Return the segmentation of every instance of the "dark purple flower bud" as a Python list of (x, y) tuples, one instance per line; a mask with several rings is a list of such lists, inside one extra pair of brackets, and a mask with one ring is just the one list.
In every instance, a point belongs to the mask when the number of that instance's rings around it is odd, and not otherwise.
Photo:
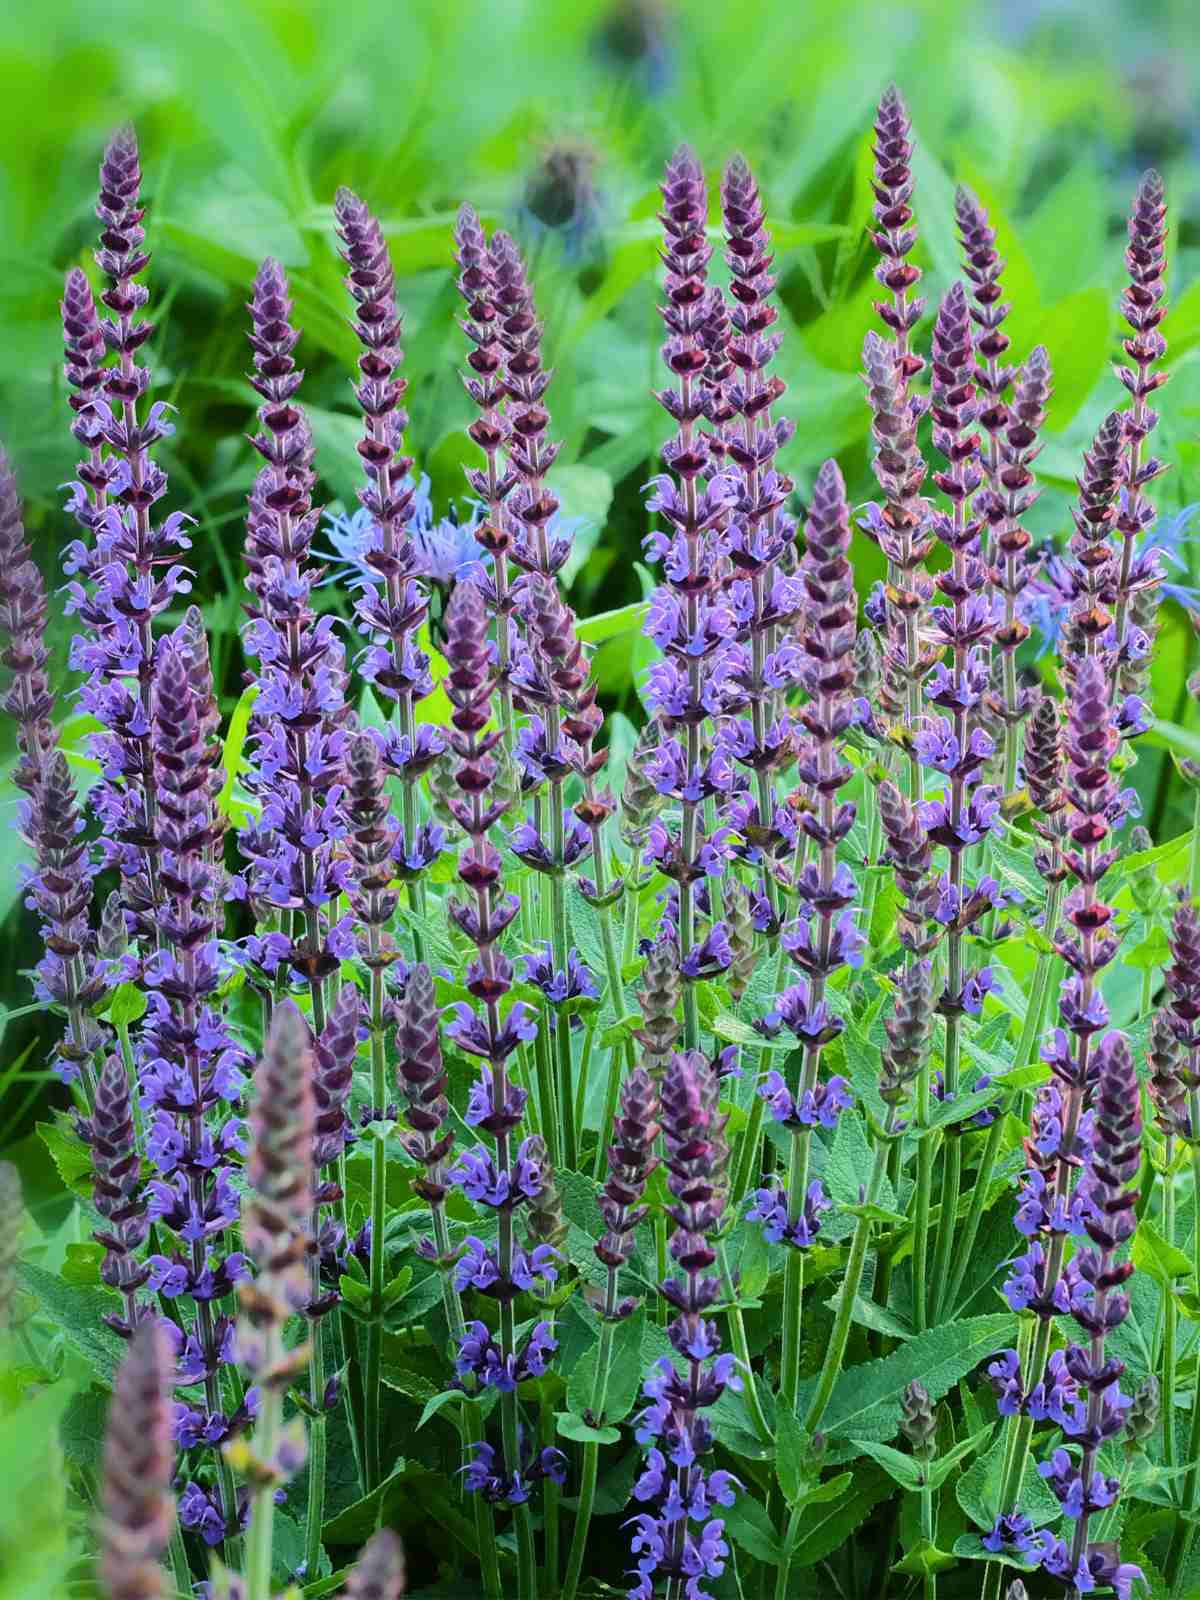
[(312, 1206), (313, 1096), (313, 1043), (306, 1021), (292, 1000), (277, 1004), (256, 1074), (256, 1092), (250, 1115), (251, 1143), (246, 1169), (248, 1193), (243, 1223), (243, 1239), (257, 1267), (257, 1278), (240, 1286), (243, 1315), (238, 1331), (238, 1356), (260, 1384), (285, 1386), (308, 1361), (307, 1345), (283, 1352), (265, 1337), (269, 1329), (280, 1330), (290, 1316), (304, 1308), (309, 1298), (307, 1259)]
[(892, 298), (890, 302), (876, 302), (876, 311), (895, 336), (897, 353), (901, 363), (901, 381), (904, 385), (922, 369), (923, 362), (909, 351), (909, 337), (923, 315), (925, 301), (909, 294), (921, 277), (921, 271), (907, 259), (918, 239), (910, 203), (913, 190), (911, 124), (903, 99), (895, 86), (889, 86), (880, 100), (874, 126), (874, 174), (872, 186), (875, 194), (873, 240), (883, 259), (875, 270), (875, 277)]
[(1175, 1039), (1186, 1054), (1182, 1066), (1184, 1081), (1191, 1089), (1198, 1086), (1193, 1080), (1200, 1069), (1195, 1053), (1200, 1049), (1200, 916), (1190, 903), (1181, 902), (1174, 912), (1170, 933), (1171, 964), (1163, 973), (1168, 996), (1164, 1014)]
[(48, 611), (44, 580), (35, 564), (26, 538), (15, 478), (5, 455), (0, 450), (0, 644), (0, 664), (10, 676), (0, 705), (14, 721), (19, 758), (11, 780), (26, 793), (32, 793), (57, 744), (53, 723), (53, 699), (47, 675), (46, 621)]
[(613, 1271), (626, 1263), (632, 1250), (634, 1230), (647, 1214), (642, 1201), (648, 1177), (660, 1163), (654, 1151), (660, 1128), (658, 1121), (658, 1097), (654, 1079), (644, 1067), (639, 1067), (627, 1077), (622, 1087), (618, 1113), (613, 1123), (613, 1140), (608, 1149), (608, 1174), (599, 1203), (607, 1230), (593, 1249), (599, 1260)]
[(354, 1063), (362, 1014), (362, 1005), (358, 991), (353, 984), (347, 983), (340, 989), (319, 1039), (315, 1040), (313, 1086), (314, 1112), (314, 1167), (318, 1170), (336, 1161), (352, 1140), (351, 1123), (346, 1109), (352, 1084)]
[(932, 1034), (934, 1011), (932, 962), (925, 960), (907, 963), (898, 978), (892, 1014), (883, 1023), (889, 1042), (883, 1053), (879, 1093), (889, 1107), (899, 1108), (908, 1097), (908, 1086), (918, 1075), (927, 1057)]
[(147, 1312), (138, 1306), (137, 1291), (150, 1280), (150, 1269), (136, 1258), (148, 1238), (149, 1222), (141, 1189), (141, 1165), (135, 1138), (133, 1108), (128, 1073), (119, 1056), (108, 1056), (97, 1081), (93, 1115), (78, 1129), (91, 1147), (95, 1174), (94, 1203), (103, 1223), (94, 1236), (106, 1251), (101, 1267), (101, 1280), (124, 1295), (126, 1306), (124, 1317), (105, 1316), (105, 1320), (125, 1337), (131, 1334)]
[(406, 1151), (425, 1168), (424, 1176), (414, 1182), (414, 1190), (433, 1205), (443, 1203), (447, 1190), (445, 1163), (455, 1140), (448, 1126), (449, 1106), (446, 1096), (446, 1077), (439, 1040), (439, 1017), (431, 974), (423, 963), (412, 968), (402, 999), (398, 1002), (396, 1024), (396, 1078), (398, 1089), (407, 1102), (406, 1120), (412, 1133), (401, 1135)]
[(928, 1392), (920, 1383), (914, 1380), (905, 1389), (901, 1397), (901, 1409), (900, 1432), (912, 1446), (914, 1455), (921, 1459), (929, 1459), (934, 1452), (937, 1427), (935, 1411)]
[(151, 1319), (136, 1329), (116, 1377), (106, 1430), (102, 1475), (101, 1570), (110, 1600), (161, 1600), (167, 1593), (161, 1562), (171, 1537), (176, 1513), (171, 1488), (174, 1466), (170, 1404), (173, 1364), (172, 1348), (162, 1325)]
[(670, 1059), (680, 1035), (680, 1026), (677, 1016), (681, 993), (681, 986), (675, 953), (666, 939), (658, 939), (647, 953), (642, 974), (640, 1000), (642, 1027), (634, 1033), (642, 1046), (646, 1068), (654, 1078), (660, 1077)]

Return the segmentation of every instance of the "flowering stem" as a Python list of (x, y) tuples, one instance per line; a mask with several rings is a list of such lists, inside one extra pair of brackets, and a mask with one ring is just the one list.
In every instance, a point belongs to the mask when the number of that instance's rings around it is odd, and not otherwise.
[[(781, 1403), (794, 1412), (796, 1408), (799, 1377), (804, 1270), (804, 1251), (793, 1247), (786, 1254), (783, 1296)], [(795, 1223), (802, 1217), (807, 1190), (811, 1137), (811, 1128), (806, 1126), (792, 1131), (788, 1179), (789, 1223)]]
[[(255, 1488), (252, 1495), (250, 1523), (246, 1541), (245, 1584), (246, 1600), (272, 1600), (272, 1566), (275, 1481), (269, 1478), (265, 1483)], [(273, 1460), (278, 1447), (282, 1423), (283, 1393), (279, 1386), (273, 1383), (263, 1385), (260, 1410), (255, 1429), (255, 1451), (261, 1460), (268, 1462)], [(265, 1330), (264, 1368), (269, 1371), (282, 1354), (279, 1328), (271, 1323)]]
[[(1162, 1379), (1162, 1426), (1164, 1463), (1169, 1468), (1176, 1466), (1175, 1403), (1175, 1368), (1177, 1341), (1177, 1308), (1173, 1280), (1167, 1284), (1163, 1300), (1164, 1322), (1161, 1365)], [(1175, 1140), (1169, 1133), (1165, 1139), (1164, 1170), (1162, 1178), (1163, 1233), (1169, 1248), (1174, 1248), (1176, 1227), (1174, 1181)]]
[[(841, 1370), (853, 1317), (854, 1306), (861, 1283), (871, 1231), (871, 1218), (865, 1215), (858, 1218), (842, 1282), (839, 1305), (821, 1373), (804, 1422), (805, 1431), (811, 1435), (819, 1426)], [(893, 1116), (890, 1111), (884, 1138), (877, 1148), (867, 1194), (867, 1206), (877, 1204), (886, 1170), (890, 1140), (893, 1134)]]
[(738, 1293), (728, 1261), (724, 1240), (719, 1247), (719, 1263), (724, 1295), (729, 1303), (728, 1316), (730, 1338), (743, 1380), (746, 1402), (756, 1431), (764, 1444), (771, 1445), (774, 1437), (763, 1412), (754, 1375), (741, 1307), (737, 1302)]
[[(990, 1126), (973, 1185), (971, 1199), (943, 1308), (953, 1314), (987, 1205), (992, 1178), (999, 1155), (1004, 1125), (1003, 1111), (998, 1107), (996, 1117)], [(1053, 952), (1045, 952), (1039, 958), (1024, 1027), (1011, 1070), (1018, 1071), (1027, 1064), (1042, 1030), (1049, 996), (1049, 976), (1058, 959)], [(1057, 919), (1062, 884), (1050, 885), (1045, 924), (1047, 936), (1052, 938)]]
[[(371, 1175), (371, 1246), (369, 1267), (371, 1319), (367, 1325), (364, 1384), (364, 1456), (368, 1493), (381, 1482), (380, 1402), (383, 1310), (384, 1234), (386, 1203), (386, 1146), (379, 1130), (374, 1130)], [(383, 1007), (383, 970), (374, 969), (371, 978), (371, 1072), (373, 1113), (383, 1117), (387, 1094)]]
[(917, 1159), (918, 1167), (913, 1253), (913, 1297), (915, 1326), (919, 1333), (927, 1327), (927, 1268), (933, 1169), (934, 1139), (929, 1126), (931, 1103), (931, 1064), (928, 1059), (923, 1063), (918, 1080), (916, 1127), (918, 1141)]
[[(1198, 1373), (1185, 1458), (1191, 1466), (1184, 1480), (1183, 1499), (1184, 1514), (1177, 1521), (1164, 1569), (1168, 1589), (1173, 1591), (1191, 1550), (1195, 1530), (1194, 1517), (1200, 1501), (1200, 1375)], [(1200, 1143), (1193, 1142), (1191, 1147), (1194, 1215), (1200, 1219)], [(1193, 1132), (1200, 1127), (1200, 1088), (1191, 1088), (1188, 1095), (1190, 1124)], [(1200, 1274), (1200, 1226), (1193, 1228), (1194, 1268)], [(1168, 1413), (1166, 1425), (1171, 1425)]]
[[(582, 1473), (572, 1542), (561, 1600), (574, 1600), (580, 1580), (594, 1503), (599, 1459), (599, 1442), (589, 1440), (583, 1447)], [(606, 1315), (602, 1323), (590, 1404), (591, 1415), (598, 1427), (602, 1419), (610, 1374), (615, 1321)], [(608, 1300), (609, 1306), (616, 1303), (616, 1272), (610, 1270)]]

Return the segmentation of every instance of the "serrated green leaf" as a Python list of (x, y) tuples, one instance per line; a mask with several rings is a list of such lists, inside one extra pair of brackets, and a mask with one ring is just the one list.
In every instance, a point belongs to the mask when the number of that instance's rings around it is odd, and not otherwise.
[(1016, 1319), (1013, 1313), (999, 1313), (963, 1319), (919, 1334), (891, 1356), (844, 1370), (836, 1385), (821, 1426), (827, 1434), (845, 1437), (887, 1439), (893, 1435), (900, 1416), (900, 1397), (908, 1383), (919, 1379), (934, 1400), (939, 1399), (986, 1355), (1013, 1342)]
[(927, 1481), (927, 1473), (924, 1467), (912, 1457), (888, 1445), (871, 1440), (855, 1439), (851, 1441), (857, 1450), (870, 1457), (901, 1487), (910, 1491), (919, 1490)]
[(145, 1014), (148, 1007), (148, 999), (146, 993), (135, 984), (127, 982), (117, 986), (112, 995), (104, 1014), (113, 1027), (129, 1026), (140, 1020)]
[(785, 1499), (790, 1505), (800, 1500), (806, 1485), (806, 1469), (811, 1443), (810, 1438), (794, 1415), (785, 1404), (778, 1408), (775, 1425), (776, 1450), (775, 1465), (777, 1478)]
[(1148, 1218), (1140, 1220), (1131, 1245), (1131, 1258), (1136, 1268), (1147, 1273), (1163, 1286), (1169, 1289), (1177, 1279), (1190, 1277), (1194, 1268), (1187, 1254), (1167, 1242), (1154, 1224)]
[(36, 1130), (39, 1138), (46, 1148), (66, 1188), (75, 1195), (91, 1198), (93, 1183), (92, 1157), (89, 1150), (65, 1118), (59, 1117), (54, 1123), (37, 1123)]
[(888, 1498), (892, 1491), (891, 1479), (876, 1466), (865, 1466), (856, 1470), (851, 1477), (845, 1496), (804, 1517), (801, 1536), (792, 1552), (792, 1568), (796, 1570), (815, 1565), (841, 1546), (868, 1517), (875, 1505)]
[(726, 1535), (735, 1546), (768, 1565), (777, 1566), (782, 1558), (780, 1539), (764, 1507), (748, 1493), (741, 1492), (732, 1507), (723, 1508)]
[(89, 1363), (97, 1376), (110, 1384), (125, 1353), (126, 1345), (102, 1320), (106, 1313), (122, 1313), (123, 1304), (119, 1296), (112, 1292), (72, 1285), (29, 1262), (19, 1268), (23, 1282), (62, 1332)]

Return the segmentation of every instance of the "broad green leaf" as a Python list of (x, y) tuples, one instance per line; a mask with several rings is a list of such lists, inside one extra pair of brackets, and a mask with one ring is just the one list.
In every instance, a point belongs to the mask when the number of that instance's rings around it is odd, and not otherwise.
[(100, 1379), (110, 1385), (124, 1354), (126, 1345), (102, 1320), (105, 1313), (120, 1313), (123, 1307), (120, 1297), (109, 1291), (72, 1285), (31, 1263), (25, 1263), (19, 1268), (23, 1282), (58, 1328), (86, 1360)]
[(921, 1381), (933, 1399), (938, 1400), (961, 1378), (989, 1354), (1013, 1342), (1016, 1318), (1007, 1312), (962, 1319), (918, 1335), (890, 1356), (842, 1371), (822, 1423), (825, 1432), (835, 1437), (887, 1439), (893, 1435), (901, 1414), (900, 1400), (906, 1385), (915, 1380)]
[(856, 1468), (844, 1497), (804, 1514), (801, 1535), (792, 1552), (792, 1568), (798, 1570), (815, 1565), (843, 1545), (867, 1518), (876, 1505), (892, 1493), (891, 1479), (875, 1465)]
[(928, 1469), (912, 1457), (890, 1446), (870, 1440), (855, 1439), (851, 1441), (856, 1449), (875, 1460), (898, 1485), (910, 1491), (918, 1491), (928, 1480)]
[(560, 1436), (573, 1441), (583, 1443), (611, 1444), (617, 1442), (621, 1437), (619, 1428), (611, 1426), (592, 1427), (579, 1416), (571, 1412), (560, 1412), (556, 1414), (557, 1430)]
[(779, 1485), (789, 1506), (801, 1499), (807, 1480), (807, 1464), (812, 1441), (787, 1405), (779, 1405), (775, 1424), (776, 1446), (775, 1468)]
[(1135, 1267), (1147, 1273), (1165, 1288), (1170, 1289), (1177, 1279), (1190, 1277), (1193, 1270), (1192, 1261), (1186, 1253), (1169, 1243), (1149, 1218), (1140, 1221), (1134, 1235), (1131, 1251), (1132, 1260)]
[(244, 759), (244, 750), (251, 713), (259, 692), (257, 684), (250, 684), (243, 691), (232, 713), (222, 749), (222, 766), (225, 776), (218, 800), (218, 807), (222, 815), (229, 817), (233, 808), (235, 787), (247, 765)]
[(894, 1564), (891, 1570), (895, 1572), (924, 1576), (937, 1573), (955, 1565), (957, 1561), (955, 1555), (939, 1549), (934, 1543), (922, 1537), (906, 1554), (903, 1558)]
[(770, 1565), (778, 1565), (781, 1559), (781, 1547), (779, 1537), (764, 1507), (747, 1490), (739, 1493), (733, 1506), (722, 1509), (727, 1537), (738, 1549), (742, 1549), (758, 1560)]

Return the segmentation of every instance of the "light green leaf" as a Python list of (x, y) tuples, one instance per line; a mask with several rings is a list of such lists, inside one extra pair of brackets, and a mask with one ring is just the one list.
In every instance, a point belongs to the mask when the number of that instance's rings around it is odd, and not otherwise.
[(611, 1426), (591, 1427), (577, 1414), (570, 1412), (560, 1412), (556, 1414), (557, 1430), (560, 1436), (573, 1441), (584, 1443), (611, 1444), (617, 1442), (621, 1437), (619, 1428)]
[(1192, 1263), (1188, 1255), (1168, 1242), (1149, 1218), (1138, 1222), (1131, 1249), (1131, 1258), (1136, 1268), (1147, 1273), (1165, 1288), (1171, 1288), (1177, 1279), (1191, 1277)]

